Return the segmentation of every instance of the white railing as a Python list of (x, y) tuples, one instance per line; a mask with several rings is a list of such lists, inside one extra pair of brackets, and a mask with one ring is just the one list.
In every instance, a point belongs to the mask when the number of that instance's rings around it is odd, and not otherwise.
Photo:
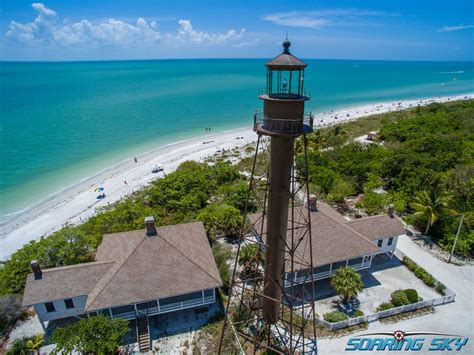
[(446, 295), (442, 297), (418, 302), (411, 304), (401, 306), (382, 311), (367, 315), (338, 322), (331, 323), (320, 319), (316, 320), (331, 330), (339, 329), (358, 324), (363, 323), (368, 323), (376, 321), (376, 320), (405, 312), (413, 311), (425, 307), (442, 305), (448, 303), (454, 302), (456, 296), (451, 290), (445, 289)]

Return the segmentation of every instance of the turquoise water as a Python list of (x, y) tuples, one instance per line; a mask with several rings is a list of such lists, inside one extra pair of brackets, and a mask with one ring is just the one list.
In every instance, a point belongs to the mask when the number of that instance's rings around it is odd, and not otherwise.
[[(106, 167), (160, 145), (205, 133), (204, 128), (211, 127), (213, 132), (251, 125), (253, 111), (261, 106), (256, 93), (265, 86), (264, 60), (256, 59), (220, 60), (178, 60), (46, 63), (0, 63), (0, 220), (14, 217), (14, 213)], [(398, 62), (374, 61), (307, 60), (308, 66), (305, 77), (305, 88), (311, 91), (312, 99), (307, 105), (308, 111), (319, 112), (335, 108), (374, 102), (474, 92), (474, 64), (470, 62)]]

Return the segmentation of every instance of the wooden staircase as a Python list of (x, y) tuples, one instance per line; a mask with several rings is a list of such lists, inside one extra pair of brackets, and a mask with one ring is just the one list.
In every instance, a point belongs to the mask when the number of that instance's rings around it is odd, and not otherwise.
[(148, 316), (144, 314), (144, 316), (137, 317), (136, 325), (137, 333), (137, 339), (139, 347), (139, 350), (142, 354), (151, 350), (150, 334)]

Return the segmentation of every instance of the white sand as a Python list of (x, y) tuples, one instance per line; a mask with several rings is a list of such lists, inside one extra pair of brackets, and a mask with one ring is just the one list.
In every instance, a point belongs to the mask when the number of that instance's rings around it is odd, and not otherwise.
[[(83, 181), (79, 184), (38, 204), (16, 220), (4, 226), (0, 234), (0, 260), (8, 259), (10, 255), (23, 245), (44, 235), (48, 235), (57, 230), (67, 223), (78, 224), (84, 221), (95, 213), (98, 208), (117, 201), (147, 185), (150, 181), (164, 175), (151, 173), (152, 168), (158, 164), (164, 165), (165, 173), (170, 173), (186, 160), (201, 160), (210, 155), (214, 154), (218, 148), (229, 149), (242, 146), (256, 139), (256, 135), (250, 127), (242, 129), (204, 136), (162, 147), (138, 157), (137, 164), (132, 159)], [(317, 114), (314, 123), (316, 128), (343, 122), (374, 114), (387, 112), (425, 105), (435, 102), (442, 102), (474, 98), (474, 93), (464, 95), (371, 104), (345, 109)], [(105, 187), (106, 198), (98, 201), (94, 189), (99, 186)]]

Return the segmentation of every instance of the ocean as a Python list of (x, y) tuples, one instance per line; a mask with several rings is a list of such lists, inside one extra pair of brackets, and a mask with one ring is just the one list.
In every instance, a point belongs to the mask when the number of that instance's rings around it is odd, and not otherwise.
[[(162, 145), (208, 133), (205, 128), (211, 127), (211, 133), (252, 125), (254, 110), (262, 108), (256, 94), (265, 87), (264, 59), (203, 59), (197, 60), (119, 61), (34, 63), (0, 62), (0, 226), (30, 206), (103, 169)], [(334, 109), (384, 101), (474, 93), (474, 62), (410, 62), (335, 60), (306, 60), (305, 87), (312, 95), (306, 106), (307, 110), (316, 113)]]

